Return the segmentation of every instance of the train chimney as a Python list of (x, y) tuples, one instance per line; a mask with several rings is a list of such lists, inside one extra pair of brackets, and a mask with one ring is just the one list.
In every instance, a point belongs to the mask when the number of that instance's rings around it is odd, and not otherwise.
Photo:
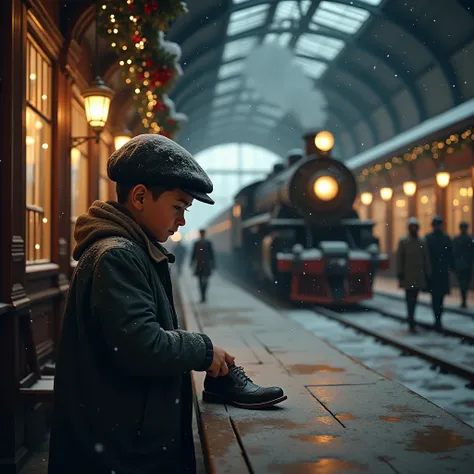
[(334, 137), (329, 131), (323, 130), (321, 131), (314, 132), (309, 132), (304, 135), (303, 138), (305, 145), (305, 156), (313, 155), (317, 155), (319, 157), (324, 157), (329, 156), (330, 152), (334, 145)]

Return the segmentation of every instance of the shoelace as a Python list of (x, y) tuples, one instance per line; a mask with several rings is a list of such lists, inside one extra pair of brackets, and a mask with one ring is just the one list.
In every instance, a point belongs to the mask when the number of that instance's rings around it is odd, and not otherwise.
[(229, 371), (233, 373), (240, 379), (245, 382), (247, 381), (253, 382), (244, 371), (243, 367), (234, 365), (233, 365), (229, 367)]

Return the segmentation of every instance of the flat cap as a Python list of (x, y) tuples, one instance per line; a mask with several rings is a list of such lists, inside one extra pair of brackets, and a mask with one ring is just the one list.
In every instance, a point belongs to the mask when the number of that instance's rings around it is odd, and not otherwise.
[(417, 218), (415, 217), (411, 217), (408, 219), (408, 223), (409, 227), (411, 225), (415, 225), (419, 227), (419, 222)]
[(443, 217), (438, 215), (439, 216), (435, 216), (432, 220), (432, 225), (437, 225), (445, 223)]
[(107, 165), (108, 177), (113, 181), (132, 185), (141, 184), (148, 186), (163, 186), (170, 189), (178, 188), (202, 202), (209, 204), (214, 204), (214, 200), (207, 194), (213, 192), (213, 184), (208, 176), (189, 152), (175, 142), (161, 135), (153, 134), (142, 134), (133, 138), (110, 156)]

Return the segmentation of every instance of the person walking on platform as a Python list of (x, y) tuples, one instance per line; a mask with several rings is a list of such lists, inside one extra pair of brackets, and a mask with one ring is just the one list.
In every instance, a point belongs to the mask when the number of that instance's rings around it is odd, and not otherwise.
[(413, 217), (408, 220), (408, 235), (400, 239), (398, 246), (396, 264), (396, 269), (400, 287), (405, 289), (406, 302), (407, 306), (407, 315), (410, 332), (414, 333), (416, 325), (414, 316), (419, 292), (426, 289), (430, 272), (430, 266), (428, 252), (426, 242), (418, 236), (419, 227), (419, 223), (417, 219)]
[(185, 224), (184, 213), (196, 199), (212, 205), (213, 201), (207, 194), (213, 189), (210, 179), (190, 154), (173, 141), (156, 134), (143, 134), (132, 139), (113, 154), (108, 161), (108, 177), (117, 183), (118, 201), (95, 201), (86, 213), (77, 219), (74, 235), (77, 244), (72, 255), (78, 263), (71, 280), (62, 325), (56, 363), (48, 474), (116, 473), (121, 474), (195, 474), (196, 468), (192, 428), (193, 394), (190, 371), (207, 371), (206, 379), (214, 380), (214, 392), (225, 393), (233, 402), (246, 395), (251, 407), (265, 402), (268, 406), (281, 402), (280, 389), (258, 387), (257, 392), (244, 380), (243, 369), (235, 365), (233, 356), (213, 344), (208, 336), (179, 329), (168, 265), (173, 259), (161, 244)]
[(184, 263), (186, 254), (186, 249), (181, 240), (174, 245), (174, 246), (172, 250), (173, 255), (174, 255), (176, 260), (175, 260), (177, 272), (177, 276), (181, 275), (183, 263)]
[(444, 222), (442, 216), (435, 216), (432, 221), (433, 231), (425, 237), (429, 253), (431, 268), (432, 270), (429, 285), (432, 298), (432, 306), (435, 319), (435, 328), (438, 332), (442, 330), (442, 325), (441, 320), (443, 311), (444, 297), (450, 293), (450, 271), (454, 269), (452, 247), (452, 243), (450, 238), (443, 230), (443, 226)]
[(453, 251), (454, 266), (456, 275), (458, 281), (461, 294), (461, 308), (467, 308), (467, 295), (472, 276), (472, 270), (474, 259), (474, 245), (473, 238), (468, 233), (468, 223), (462, 221), (459, 226), (460, 234), (454, 238), (452, 243)]
[(206, 233), (205, 229), (200, 229), (200, 239), (194, 243), (191, 259), (191, 267), (194, 267), (194, 272), (199, 280), (199, 288), (201, 296), (201, 302), (205, 302), (209, 279), (215, 267), (215, 257), (213, 247), (211, 242), (205, 238)]

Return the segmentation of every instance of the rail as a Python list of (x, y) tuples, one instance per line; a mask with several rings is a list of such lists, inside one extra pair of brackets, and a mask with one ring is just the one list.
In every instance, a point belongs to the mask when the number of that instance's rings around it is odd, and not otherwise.
[(43, 260), (45, 258), (44, 235), (43, 224), (46, 223), (44, 209), (38, 206), (27, 204), (26, 207), (26, 259), (27, 263)]

